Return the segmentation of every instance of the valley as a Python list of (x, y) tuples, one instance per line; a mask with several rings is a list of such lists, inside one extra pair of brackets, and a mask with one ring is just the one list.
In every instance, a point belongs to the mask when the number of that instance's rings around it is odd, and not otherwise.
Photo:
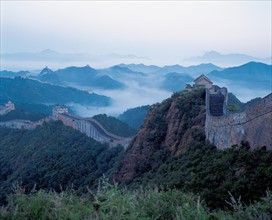
[(272, 33), (272, 1), (103, 1), (15, 1), (1, 0), (0, 45), (0, 220), (219, 220), (272, 220)]

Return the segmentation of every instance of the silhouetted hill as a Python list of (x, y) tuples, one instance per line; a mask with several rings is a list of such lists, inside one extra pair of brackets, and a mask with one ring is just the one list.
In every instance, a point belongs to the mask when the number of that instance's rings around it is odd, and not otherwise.
[(250, 62), (254, 61), (257, 62), (261, 62), (269, 64), (271, 64), (271, 57), (269, 58), (258, 58), (254, 57), (244, 54), (239, 54), (235, 53), (231, 54), (222, 54), (216, 51), (210, 51), (201, 56), (184, 59), (184, 61), (191, 63), (202, 63), (211, 62), (217, 65), (224, 66), (228, 66), (241, 65)]
[(92, 117), (96, 120), (109, 132), (122, 137), (131, 137), (135, 135), (136, 134), (136, 130), (125, 123), (121, 121), (114, 117), (108, 116), (105, 114), (99, 114)]
[(44, 82), (46, 82), (59, 85), (63, 85), (64, 83), (61, 82), (57, 74), (53, 71), (47, 67), (45, 67), (40, 73), (40, 74), (36, 77), (40, 80)]
[(136, 129), (137, 130), (139, 130), (141, 125), (143, 124), (145, 118), (148, 111), (149, 111), (150, 107), (149, 105), (145, 105), (145, 106), (138, 107), (129, 109), (127, 110), (118, 117), (118, 119), (124, 122), (130, 126)]
[(113, 79), (109, 76), (108, 75), (104, 75), (100, 77), (93, 82), (91, 84), (92, 87), (102, 89), (108, 90), (121, 89), (125, 88), (125, 86), (124, 84), (117, 81)]
[(203, 64), (193, 66), (183, 67), (185, 66), (176, 65), (166, 66), (162, 67), (159, 71), (155, 72), (158, 74), (164, 74), (172, 72), (181, 73), (185, 73), (190, 75), (193, 77), (195, 77), (202, 74), (206, 74), (214, 70), (222, 70), (222, 68), (210, 63), (201, 63)]
[(146, 76), (146, 74), (142, 72), (140, 72), (134, 71), (125, 66), (116, 65), (109, 68), (100, 70), (101, 73), (102, 71), (102, 74), (106, 74), (109, 75), (115, 79), (122, 78), (140, 77)]
[(88, 86), (92, 82), (97, 74), (96, 70), (87, 65), (88, 66), (80, 67), (75, 67), (75, 66), (64, 68), (66, 69), (60, 69), (56, 71), (55, 72), (55, 77), (64, 85), (66, 85), (68, 83), (79, 84), (77, 85)]
[(36, 80), (27, 79), (25, 78), (17, 77), (13, 79), (9, 78), (0, 78), (0, 91), (1, 89), (0, 100), (1, 102), (5, 102), (11, 100), (14, 102), (24, 103), (41, 104), (59, 104), (76, 103), (84, 105), (99, 106), (108, 106), (110, 103), (110, 98), (103, 96), (95, 94), (90, 94), (87, 92), (82, 91), (72, 88), (53, 85), (46, 83), (42, 83)]
[(59, 85), (65, 85), (77, 87), (78, 86), (87, 86), (92, 88), (93, 87), (100, 89), (110, 89), (108, 90), (116, 89), (120, 89), (124, 88), (124, 84), (121, 83), (117, 81), (106, 75), (99, 75), (97, 71), (89, 66), (84, 66), (86, 67), (69, 67), (55, 71), (53, 71), (47, 68), (47, 67), (43, 69), (37, 78), (42, 81), (48, 82)]
[(211, 72), (212, 71), (217, 70), (219, 71), (224, 69), (211, 63), (203, 63), (198, 65), (186, 67), (186, 73), (190, 74), (195, 77), (202, 74), (206, 74)]
[(185, 87), (186, 83), (191, 83), (194, 79), (190, 76), (187, 74), (178, 73), (172, 72), (173, 73), (169, 73), (164, 76), (164, 80), (161, 85), (161, 89), (162, 88), (168, 91), (174, 92), (183, 90)]
[(139, 64), (120, 64), (117, 66), (124, 67), (125, 67), (135, 72), (150, 73), (158, 71), (162, 68), (155, 65), (151, 65)]
[(244, 103), (239, 100), (233, 93), (228, 93), (228, 103), (226, 104), (231, 105), (235, 105), (241, 107), (242, 107)]
[(253, 89), (266, 89), (271, 91), (272, 77), (272, 66), (262, 63), (252, 62), (248, 62), (250, 63), (244, 64), (245, 65), (235, 67), (227, 68), (221, 71), (216, 71), (218, 70), (213, 71), (207, 75), (210, 79), (214, 81), (219, 82), (223, 80), (228, 80), (231, 84), (235, 84), (240, 86), (241, 87), (245, 87)]
[(0, 71), (0, 77), (11, 77), (22, 76), (26, 76), (30, 74), (28, 71), (22, 71), (16, 72), (4, 70), (2, 71)]

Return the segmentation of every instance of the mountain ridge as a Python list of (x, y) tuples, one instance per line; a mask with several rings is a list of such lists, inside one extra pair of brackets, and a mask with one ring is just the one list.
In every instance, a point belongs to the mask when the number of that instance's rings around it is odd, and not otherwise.
[(95, 94), (90, 94), (85, 91), (81, 91), (74, 88), (58, 86), (47, 83), (43, 83), (37, 80), (30, 79), (26, 78), (17, 77), (13, 78), (4, 78), (0, 77), (1, 84), (0, 85), (1, 92), (0, 97), (1, 102), (5, 103), (9, 100), (13, 100), (13, 102), (19, 102), (37, 104), (67, 104), (72, 102), (77, 103), (84, 105), (99, 106), (108, 106), (112, 100), (108, 97)]

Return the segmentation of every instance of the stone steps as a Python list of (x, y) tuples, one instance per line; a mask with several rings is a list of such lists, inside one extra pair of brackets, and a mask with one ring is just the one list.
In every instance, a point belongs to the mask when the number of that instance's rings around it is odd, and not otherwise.
[(210, 114), (213, 116), (222, 116), (223, 114), (224, 97), (222, 94), (210, 94), (209, 105)]

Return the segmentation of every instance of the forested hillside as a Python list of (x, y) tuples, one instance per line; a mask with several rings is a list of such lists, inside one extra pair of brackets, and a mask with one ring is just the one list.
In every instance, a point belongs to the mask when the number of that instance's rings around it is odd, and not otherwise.
[(28, 104), (26, 103), (16, 103), (15, 106), (15, 110), (12, 111), (4, 115), (0, 115), (0, 120), (1, 122), (6, 121), (17, 119), (21, 119), (33, 121), (37, 121), (48, 116), (52, 114), (52, 106)]
[(112, 100), (110, 98), (96, 94), (89, 94), (88, 92), (79, 90), (74, 88), (57, 86), (46, 83), (42, 83), (38, 81), (19, 77), (15, 77), (14, 79), (10, 78), (0, 78), (1, 82), (0, 87), (1, 92), (0, 97), (0, 102), (6, 102), (11, 99), (14, 102), (36, 104), (59, 104), (76, 103), (84, 105), (97, 106), (108, 106)]
[(0, 128), (1, 139), (0, 140), (0, 190), (1, 194), (0, 200), (2, 204), (5, 197), (12, 191), (12, 184), (17, 183), (26, 189), (28, 193), (35, 185), (37, 189), (52, 189), (58, 192), (63, 189), (72, 188), (76, 190), (82, 191), (86, 190), (86, 186), (94, 187), (97, 179), (114, 167), (114, 164), (123, 149), (122, 147), (117, 147), (109, 149), (107, 145), (99, 143), (83, 134), (69, 127), (64, 126), (61, 122), (51, 122), (33, 130), (19, 130), (4, 128)]
[(132, 127), (137, 130), (139, 130), (140, 127), (143, 123), (148, 111), (149, 111), (150, 107), (149, 105), (145, 105), (145, 106), (136, 107), (136, 108), (129, 109), (122, 113), (118, 118), (120, 120), (126, 123)]
[(136, 134), (136, 130), (125, 123), (113, 117), (109, 116), (108, 116), (105, 114), (99, 114), (101, 115), (96, 115), (92, 117), (96, 120), (109, 132), (122, 137), (131, 137), (135, 135)]

